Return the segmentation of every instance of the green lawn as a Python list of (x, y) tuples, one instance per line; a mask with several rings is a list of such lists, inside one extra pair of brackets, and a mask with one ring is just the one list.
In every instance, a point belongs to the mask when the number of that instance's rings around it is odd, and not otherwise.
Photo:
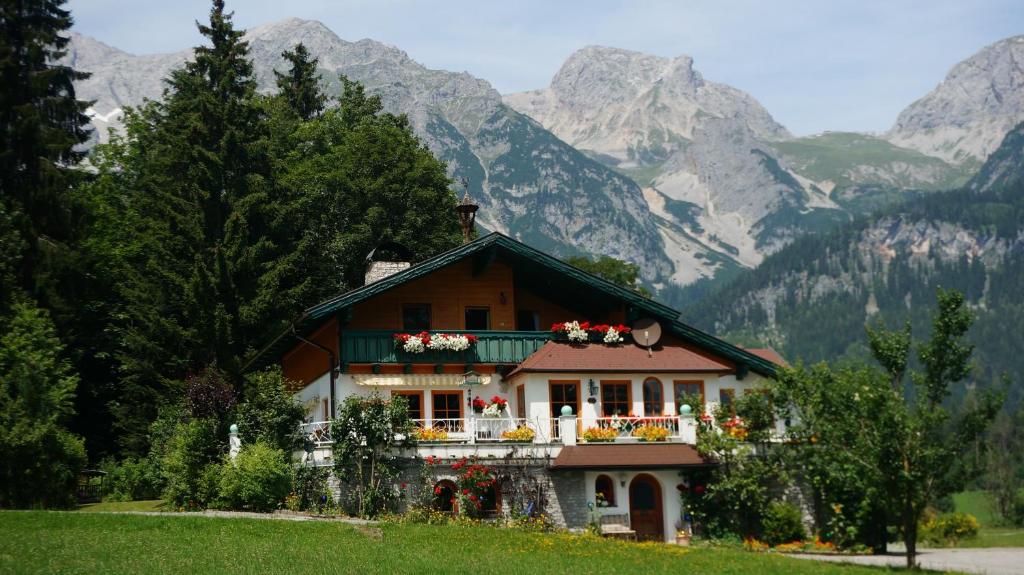
[(0, 512), (0, 573), (297, 573), (500, 573), (504, 574), (573, 573), (655, 574), (660, 573), (730, 573), (839, 574), (843, 575), (878, 574), (878, 569), (829, 564), (726, 549), (687, 549), (659, 544), (638, 544), (559, 534), (547, 535), (486, 527), (383, 525), (378, 528), (358, 528), (340, 523), (237, 519), (178, 516), (165, 517), (32, 511)]
[(162, 500), (144, 500), (142, 501), (114, 502), (103, 502), (79, 505), (76, 511), (85, 512), (103, 512), (126, 511), (164, 511)]
[(967, 491), (955, 494), (953, 498), (956, 511), (974, 515), (979, 521), (981, 528), (977, 537), (960, 541), (955, 547), (968, 548), (1016, 547), (1024, 547), (1024, 528), (1004, 526), (1001, 520), (994, 511), (989, 494), (980, 490), (978, 491)]

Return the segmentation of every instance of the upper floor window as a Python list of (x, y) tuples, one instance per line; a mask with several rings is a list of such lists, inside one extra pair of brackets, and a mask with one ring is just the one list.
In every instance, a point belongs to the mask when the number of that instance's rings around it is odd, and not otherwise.
[(408, 304), (403, 305), (403, 330), (416, 332), (423, 331), (431, 330), (431, 309), (430, 304), (420, 303)]
[(407, 407), (409, 419), (416, 421), (421, 421), (424, 419), (423, 410), (423, 391), (415, 391), (404, 390), (400, 391), (391, 391), (392, 397), (399, 396), (403, 397), (407, 402)]
[(490, 309), (487, 307), (467, 307), (465, 310), (465, 330), (490, 330)]
[(704, 390), (702, 381), (675, 381), (673, 384), (674, 390), (675, 414), (679, 414), (679, 409), (685, 400), (691, 401), (690, 406), (695, 414), (701, 413), (704, 405)]
[(606, 417), (619, 416), (624, 417), (631, 413), (632, 409), (629, 390), (630, 382), (626, 381), (616, 382), (602, 381), (600, 390), (601, 392), (601, 409), (602, 415)]
[(663, 391), (661, 382), (655, 378), (648, 378), (643, 383), (643, 391), (644, 417), (659, 416), (663, 415), (664, 405)]
[(540, 321), (538, 312), (531, 310), (517, 310), (516, 329), (519, 331), (540, 331)]

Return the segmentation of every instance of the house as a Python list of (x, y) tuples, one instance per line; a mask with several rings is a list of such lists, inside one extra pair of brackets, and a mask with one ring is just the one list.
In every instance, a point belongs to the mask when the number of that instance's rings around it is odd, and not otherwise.
[[(689, 482), (689, 472), (712, 465), (695, 451), (695, 406), (682, 406), (686, 396), (710, 409), (774, 376), (782, 359), (769, 350), (744, 350), (683, 323), (678, 311), (578, 269), (499, 233), (492, 233), (414, 265), (396, 259), (368, 261), (365, 285), (310, 308), (260, 355), (280, 363), (286, 376), (300, 383), (295, 396), (308, 407), (306, 430), (314, 446), (308, 464), (330, 464), (330, 421), (337, 403), (350, 394), (405, 396), (411, 418), (423, 431), (409, 464), (430, 456), (448, 462), (474, 456), (499, 465), (512, 461), (528, 467), (543, 487), (542, 501), (532, 501), (563, 527), (583, 527), (598, 514), (618, 517), (642, 538), (673, 540), (683, 515), (676, 486)], [(438, 465), (437, 492), (448, 494), (455, 486)], [(498, 512), (510, 497), (497, 487), (489, 504)], [(393, 254), (402, 252), (401, 246), (384, 246)]]

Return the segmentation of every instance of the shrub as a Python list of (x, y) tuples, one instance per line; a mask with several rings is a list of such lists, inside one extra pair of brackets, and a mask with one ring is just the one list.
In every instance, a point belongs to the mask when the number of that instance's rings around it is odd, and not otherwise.
[(956, 512), (941, 515), (924, 521), (920, 527), (920, 537), (926, 541), (936, 544), (943, 544), (956, 545), (960, 540), (976, 537), (980, 527), (978, 520), (971, 514)]
[(769, 504), (766, 509), (762, 521), (762, 539), (768, 544), (773, 546), (796, 541), (802, 541), (807, 536), (803, 525), (801, 511), (795, 506), (789, 503), (776, 501)]
[(219, 462), (225, 442), (218, 441), (215, 421), (207, 419), (197, 419), (178, 423), (166, 447), (166, 453), (161, 461), (166, 483), (164, 494), (164, 499), (176, 507), (188, 509), (201, 509), (210, 504), (216, 495), (219, 476)]
[(239, 426), (239, 434), (244, 443), (264, 442), (276, 448), (290, 452), (301, 448), (304, 441), (298, 428), (305, 415), (305, 410), (288, 391), (288, 381), (283, 377), (280, 368), (272, 368), (265, 371), (251, 374), (246, 379), (244, 393), (244, 401), (237, 406), (235, 423)]
[(229, 509), (269, 512), (279, 507), (291, 490), (292, 473), (284, 451), (273, 447), (266, 443), (258, 442), (244, 447), (234, 460), (222, 464), (219, 485), (220, 490), (218, 504)]
[(295, 510), (310, 511), (321, 513), (332, 511), (334, 507), (334, 497), (328, 483), (330, 475), (330, 469), (325, 467), (311, 467), (299, 466), (294, 469), (292, 493), (296, 498)]
[(164, 487), (164, 482), (159, 467), (152, 458), (129, 458), (119, 462), (108, 460), (101, 464), (100, 468), (108, 474), (104, 479), (102, 493), (104, 500), (113, 501), (129, 501), (155, 499), (160, 497)]

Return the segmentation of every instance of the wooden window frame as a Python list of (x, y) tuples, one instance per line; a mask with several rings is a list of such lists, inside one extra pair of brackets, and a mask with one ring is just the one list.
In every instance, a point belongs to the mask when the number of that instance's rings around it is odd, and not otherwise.
[[(641, 384), (641, 389), (643, 408), (643, 417), (664, 417), (665, 413), (665, 387), (663, 382), (658, 378), (651, 376), (649, 376), (644, 378)], [(660, 397), (658, 413), (654, 414), (648, 414), (647, 411), (646, 385), (648, 381), (652, 381), (656, 382), (660, 388)]]
[(605, 499), (608, 503), (608, 507), (616, 507), (616, 495), (615, 482), (609, 474), (602, 473), (597, 476), (594, 481), (595, 497), (600, 491), (598, 487), (599, 482), (603, 479), (607, 480), (610, 488), (610, 497), (606, 496)]
[(633, 402), (632, 389), (632, 380), (601, 380), (599, 390), (601, 401), (600, 417), (612, 417), (604, 414), (604, 396), (603, 392), (605, 385), (624, 385), (627, 392), (627, 397), (626, 401), (627, 409), (620, 417), (627, 417), (632, 411)]
[(719, 388), (719, 408), (723, 407), (722, 396), (727, 394), (730, 398), (729, 405), (729, 411), (731, 415), (735, 415), (736, 411), (735, 410), (736, 392), (736, 388)]
[(567, 379), (563, 380), (548, 380), (549, 402), (549, 411), (554, 419), (559, 416), (553, 411), (554, 405), (552, 390), (555, 385), (559, 385), (576, 384), (576, 408), (573, 415), (579, 417), (579, 410), (582, 404), (581, 393), (581, 380), (574, 380)]
[[(480, 331), (488, 331), (492, 329), (492, 319), (493, 321), (491, 306), (487, 305), (468, 305), (463, 308), (463, 330)], [(487, 326), (484, 328), (469, 328), (466, 321), (466, 314), (471, 310), (486, 310), (487, 314)]]
[(435, 398), (439, 395), (447, 395), (458, 394), (459, 398), (458, 404), (459, 410), (458, 419), (462, 419), (465, 417), (464, 412), (464, 394), (463, 390), (431, 390), (431, 414), (430, 421), (433, 422), (439, 419), (455, 419), (453, 418), (438, 418), (436, 415), (436, 408), (437, 404)]
[[(540, 316), (540, 311), (529, 309), (517, 309), (515, 318), (516, 324), (515, 329), (518, 331), (538, 331), (541, 329)], [(532, 314), (533, 324), (535, 329), (527, 330), (523, 329), (524, 326), (520, 325), (520, 314), (524, 314), (526, 313)]]
[(516, 387), (517, 418), (522, 419), (527, 419), (527, 413), (525, 395), (525, 384), (521, 384)]
[(673, 380), (673, 400), (677, 416), (680, 405), (679, 402), (680, 398), (676, 386), (681, 384), (688, 385), (698, 385), (701, 405), (697, 406), (691, 406), (695, 413), (702, 413), (707, 402), (705, 391), (705, 384), (704, 380)]
[(423, 390), (390, 390), (391, 397), (400, 396), (419, 396), (419, 406), (420, 416), (418, 419), (427, 420), (425, 411), (424, 392)]
[(423, 306), (427, 308), (428, 326), (425, 331), (429, 331), (434, 328), (433, 313), (433, 308), (431, 304), (426, 302), (409, 302), (407, 303), (403, 303), (401, 307), (402, 317), (401, 315), (402, 329), (405, 331), (412, 331), (420, 328), (407, 328), (405, 325), (405, 312), (406, 308)]

